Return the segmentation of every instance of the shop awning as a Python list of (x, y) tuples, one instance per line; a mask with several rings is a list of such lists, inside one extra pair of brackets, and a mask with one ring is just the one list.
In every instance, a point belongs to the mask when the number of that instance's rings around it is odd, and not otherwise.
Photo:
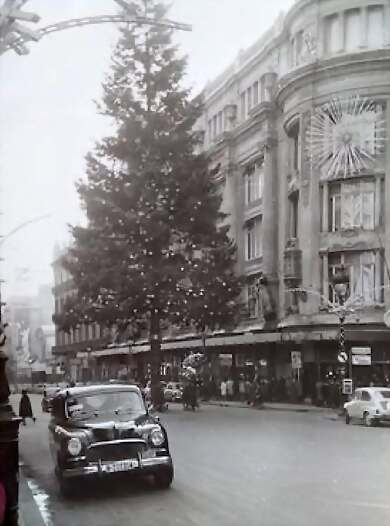
[[(248, 345), (260, 343), (281, 342), (281, 337), (279, 332), (248, 332), (239, 334), (224, 336), (211, 336), (206, 338), (205, 342), (206, 348), (225, 347), (236, 345)], [(181, 340), (166, 342), (162, 342), (162, 351), (166, 351), (180, 349), (185, 349), (202, 348), (203, 344), (202, 339), (198, 338), (199, 339)], [(150, 351), (150, 347), (149, 343), (144, 345), (136, 345), (131, 348), (131, 354), (136, 354)]]
[(103, 350), (93, 351), (91, 352), (91, 356), (98, 357), (106, 357), (120, 355), (129, 355), (130, 351), (129, 347), (115, 347), (111, 348), (108, 348)]
[(283, 330), (280, 334), (280, 339), (281, 343), (288, 343), (290, 342), (299, 343), (307, 341), (333, 341), (338, 338), (339, 333), (338, 329), (328, 329), (324, 330), (317, 330), (295, 331), (289, 331)]

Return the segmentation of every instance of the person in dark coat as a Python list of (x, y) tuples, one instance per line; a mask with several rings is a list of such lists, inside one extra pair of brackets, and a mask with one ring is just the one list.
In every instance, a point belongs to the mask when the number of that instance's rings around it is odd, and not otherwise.
[(34, 417), (30, 400), (28, 394), (26, 390), (22, 390), (22, 395), (19, 406), (19, 415), (22, 419), (24, 425), (26, 425), (26, 418), (31, 418), (35, 423), (36, 418)]

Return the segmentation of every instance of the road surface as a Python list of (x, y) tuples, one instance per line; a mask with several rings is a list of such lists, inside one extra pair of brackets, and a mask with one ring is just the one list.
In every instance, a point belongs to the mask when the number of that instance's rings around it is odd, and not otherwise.
[(20, 440), (20, 452), (25, 472), (47, 498), (46, 503), (50, 518), (46, 524), (57, 526), (113, 526), (121, 525), (154, 526), (317, 526), (341, 525), (346, 526), (366, 525), (385, 526), (390, 525), (390, 427), (366, 428), (360, 425), (346, 426), (342, 420), (327, 414), (283, 412), (279, 411), (203, 406), (198, 413), (184, 412), (180, 406), (171, 405), (169, 412), (161, 416), (168, 429), (175, 466), (175, 479), (171, 490), (161, 491), (154, 489), (152, 481), (91, 484), (86, 482), (83, 494), (68, 501), (59, 495), (48, 447), (47, 428), (49, 416), (40, 412), (38, 397), (32, 395), (39, 421), (21, 427)]

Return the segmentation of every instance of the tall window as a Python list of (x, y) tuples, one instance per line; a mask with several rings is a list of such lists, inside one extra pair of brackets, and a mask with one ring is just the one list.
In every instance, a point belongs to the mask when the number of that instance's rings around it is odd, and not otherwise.
[(212, 129), (212, 122), (211, 118), (208, 122), (208, 132), (209, 142), (211, 142), (213, 138)]
[(375, 227), (375, 181), (359, 181), (357, 182), (345, 182), (331, 186), (329, 194), (329, 230), (333, 232), (344, 230), (354, 229), (373, 230)]
[(255, 81), (252, 88), (253, 96), (253, 106), (256, 106), (259, 102), (259, 82), (257, 81)]
[(245, 175), (245, 200), (246, 204), (250, 204), (262, 198), (263, 194), (264, 176), (264, 166), (263, 160), (255, 163), (248, 169)]
[(361, 43), (362, 39), (360, 23), (360, 9), (352, 9), (345, 12), (345, 50), (349, 51), (358, 49)]
[(224, 129), (224, 124), (223, 113), (221, 110), (218, 114), (218, 129), (220, 134), (223, 133)]
[(217, 120), (217, 116), (215, 115), (212, 120), (213, 120), (213, 137), (216, 137), (217, 133), (217, 124), (218, 126)]
[(374, 6), (368, 6), (368, 16), (367, 39), (367, 43), (369, 48), (380, 48), (384, 46), (384, 5), (376, 5)]
[(378, 303), (383, 301), (383, 265), (381, 261), (378, 269), (376, 266), (375, 259), (375, 253), (371, 251), (363, 252), (339, 253), (329, 255), (329, 299), (335, 303), (337, 299), (332, 286), (332, 278), (340, 265), (344, 265), (350, 274), (348, 295), (357, 301), (360, 301), (366, 304)]
[(258, 216), (252, 220), (247, 223), (245, 234), (246, 236), (246, 260), (249, 261), (261, 257), (262, 253), (262, 217)]
[(293, 169), (297, 171), (299, 170), (300, 162), (300, 134), (299, 119), (294, 124), (289, 131), (289, 135), (291, 139), (291, 164)]
[(341, 45), (340, 39), (341, 35), (340, 26), (340, 20), (338, 15), (332, 15), (325, 18), (325, 48), (327, 53), (335, 53), (340, 51)]
[(250, 86), (247, 90), (247, 112), (249, 113), (252, 108), (252, 87)]
[(246, 92), (243, 92), (241, 95), (240, 100), (240, 105), (241, 119), (243, 122), (246, 118)]
[(298, 238), (298, 210), (299, 196), (298, 192), (296, 192), (289, 197), (289, 238)]
[(304, 50), (304, 48), (303, 31), (298, 31), (300, 32), (297, 32), (292, 42), (293, 65), (293, 67), (298, 66), (301, 62), (302, 58), (302, 54)]

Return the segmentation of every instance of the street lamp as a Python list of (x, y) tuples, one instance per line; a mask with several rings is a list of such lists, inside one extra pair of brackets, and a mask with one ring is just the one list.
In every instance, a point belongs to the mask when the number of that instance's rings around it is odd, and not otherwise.
[(4, 525), (9, 526), (17, 526), (18, 522), (18, 438), (19, 426), (21, 419), (16, 417), (9, 402), (9, 397), (10, 391), (5, 369), (7, 360), (8, 359), (2, 348), (6, 344), (5, 328), (1, 320), (1, 308), (2, 304), (0, 298), (0, 482), (4, 487), (6, 495), (6, 507)]
[(348, 293), (350, 278), (348, 271), (342, 264), (341, 266), (337, 268), (332, 280), (333, 288), (338, 301), (339, 306), (333, 311), (338, 315), (339, 321), (339, 348), (338, 357), (339, 361), (344, 363), (348, 362), (348, 374), (350, 379), (352, 379), (352, 366), (351, 353), (345, 350), (345, 334), (344, 323), (348, 310), (345, 305), (346, 299)]

